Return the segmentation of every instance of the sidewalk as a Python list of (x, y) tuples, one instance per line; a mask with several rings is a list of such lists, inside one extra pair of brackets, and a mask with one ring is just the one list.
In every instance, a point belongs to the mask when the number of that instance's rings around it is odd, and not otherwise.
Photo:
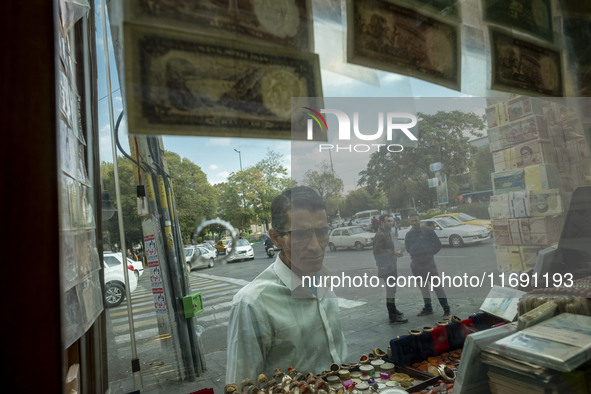
[[(386, 310), (385, 299), (368, 299), (363, 306), (347, 309), (341, 307), (341, 319), (344, 333), (348, 343), (348, 350), (349, 354), (347, 362), (357, 362), (361, 355), (371, 353), (376, 347), (386, 351), (390, 340), (396, 336), (406, 334), (412, 329), (421, 329), (426, 326), (434, 327), (437, 322), (442, 320), (443, 311), (438, 303), (434, 299), (434, 315), (422, 317), (415, 316), (423, 307), (422, 299), (404, 299), (396, 302), (398, 307), (409, 321), (403, 324), (389, 324)], [(226, 349), (205, 354), (207, 369), (195, 382), (170, 382), (159, 387), (147, 387), (141, 393), (189, 393), (208, 388), (212, 388), (215, 394), (223, 394), (225, 383)], [(484, 299), (449, 299), (452, 314), (463, 319), (478, 311)], [(285, 368), (289, 366), (278, 366), (278, 368)], [(375, 311), (380, 311), (377, 317)]]

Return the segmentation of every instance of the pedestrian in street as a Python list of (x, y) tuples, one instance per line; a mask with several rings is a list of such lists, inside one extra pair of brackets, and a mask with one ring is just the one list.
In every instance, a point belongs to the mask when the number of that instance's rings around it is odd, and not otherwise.
[(246, 378), (256, 379), (261, 374), (272, 375), (274, 368), (286, 368), (290, 366), (303, 373), (324, 370), (333, 363), (340, 365), (347, 359), (346, 342), (342, 331), (337, 298), (329, 287), (322, 287), (308, 278), (329, 274), (323, 264), (325, 248), (328, 244), (329, 231), (325, 205), (319, 194), (309, 187), (301, 186), (286, 190), (273, 200), (271, 207), (272, 227), (269, 231), (269, 236), (280, 251), (272, 264), (236, 294), (233, 300), (229, 319), (227, 356), (226, 383), (240, 383)]
[(396, 234), (397, 234), (401, 227), (401, 219), (399, 215), (395, 215), (394, 220), (394, 222), (396, 230)]
[(393, 226), (393, 218), (389, 215), (381, 215), (379, 218), (379, 228), (374, 238), (373, 253), (378, 269), (378, 276), (384, 280), (386, 289), (386, 304), (389, 318), (389, 322), (395, 324), (409, 322), (401, 312), (397, 310), (395, 300), (396, 288), (395, 283), (397, 275), (397, 257), (402, 257), (403, 255), (399, 250), (395, 249), (394, 242), (392, 238), (391, 230)]
[[(421, 312), (416, 316), (425, 316), (433, 314), (430, 291), (430, 283), (426, 283), (428, 278), (439, 276), (437, 268), (433, 256), (441, 250), (441, 243), (434, 230), (430, 228), (421, 227), (418, 213), (414, 212), (409, 215), (411, 230), (405, 235), (405, 245), (406, 251), (411, 255), (411, 270), (413, 275), (421, 277), (423, 282), (420, 288), (424, 302), (424, 306)], [(433, 288), (444, 311), (443, 317), (450, 317), (450, 309), (444, 289), (440, 286)]]
[(372, 232), (376, 233), (379, 227), (379, 222), (378, 220), (374, 215), (371, 221), (371, 226)]

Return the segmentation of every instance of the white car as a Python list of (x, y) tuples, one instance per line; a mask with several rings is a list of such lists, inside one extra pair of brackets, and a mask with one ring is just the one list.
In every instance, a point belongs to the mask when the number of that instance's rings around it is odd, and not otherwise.
[[(490, 239), (491, 233), (485, 226), (471, 225), (465, 225), (454, 219), (449, 217), (441, 217), (421, 220), (421, 226), (430, 227), (434, 230), (443, 245), (449, 245), (453, 247), (460, 247), (466, 244), (477, 243)], [(398, 236), (398, 240), (404, 241), (406, 235), (412, 227), (408, 227), (399, 231)]]
[(369, 232), (358, 226), (349, 226), (333, 229), (330, 234), (328, 246), (331, 251), (336, 251), (337, 248), (354, 248), (358, 250), (362, 250), (366, 247), (372, 246), (375, 235), (374, 233)]
[(124, 267), (122, 263), (122, 257), (121, 253), (108, 253), (103, 255), (104, 279), (104, 298), (106, 307), (114, 307), (120, 305), (125, 298), (126, 293), (125, 288), (125, 278), (123, 269), (129, 269), (128, 273), (129, 289), (131, 294), (137, 288), (138, 280), (136, 276), (131, 274), (136, 271), (132, 263), (132, 260), (128, 259), (126, 267)]
[(216, 250), (212, 251), (204, 247), (200, 246), (189, 246), (184, 248), (185, 260), (187, 264), (187, 269), (190, 271), (195, 268), (207, 267), (212, 268), (214, 265), (214, 261), (216, 257)]
[[(254, 260), (254, 251), (251, 244), (245, 239), (238, 239), (236, 243), (236, 252), (229, 258), (228, 262), (239, 261)], [(227, 254), (230, 255), (230, 251), (235, 247), (231, 241), (227, 247)]]
[[(134, 267), (133, 271), (137, 279), (143, 274), (144, 270), (143, 263), (140, 261), (134, 261), (132, 258), (131, 260), (128, 256), (127, 261), (128, 265), (130, 264)], [(120, 262), (122, 256), (121, 252), (117, 252), (117, 253), (108, 251), (110, 252), (105, 252), (103, 253), (103, 257), (104, 257), (108, 256), (117, 258)]]

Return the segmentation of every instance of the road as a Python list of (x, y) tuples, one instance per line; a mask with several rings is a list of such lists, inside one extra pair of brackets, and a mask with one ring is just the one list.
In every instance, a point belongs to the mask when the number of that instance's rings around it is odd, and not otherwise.
[[(203, 328), (200, 338), (209, 371), (217, 370), (222, 383), (225, 369), (227, 328), (232, 298), (236, 292), (272, 263), (274, 259), (266, 257), (262, 244), (255, 244), (255, 257), (253, 261), (217, 264), (212, 268), (193, 270), (190, 275), (191, 292), (202, 292), (204, 311), (196, 319), (197, 324)], [(167, 381), (174, 380), (176, 372), (172, 352), (161, 349), (158, 326), (148, 274), (140, 276), (138, 287), (132, 295), (135, 335), (145, 385), (156, 387)], [(107, 310), (109, 377), (113, 392), (130, 392), (132, 388), (129, 377), (131, 354), (127, 309), (124, 302), (121, 306)], [(440, 273), (459, 276), (466, 274), (482, 278), (484, 273), (497, 273), (493, 241), (489, 240), (481, 244), (459, 248), (444, 247), (435, 257)], [(335, 288), (340, 304), (344, 329), (348, 329), (345, 323), (345, 316), (355, 316), (359, 314), (381, 316), (385, 315), (384, 292), (381, 281), (376, 288), (365, 287), (355, 288), (346, 286)], [(377, 271), (371, 248), (362, 251), (348, 250), (327, 251), (325, 258), (326, 266), (338, 276), (360, 277), (375, 275)], [(463, 286), (446, 289), (453, 315), (466, 316), (475, 312), (490, 289), (489, 283), (475, 290)], [(397, 303), (409, 318), (408, 327), (421, 324), (414, 315), (423, 306), (419, 290), (412, 286), (399, 288), (397, 294)], [(398, 273), (402, 278), (411, 275), (408, 255), (398, 259)], [(400, 243), (396, 241), (396, 247), (401, 247)], [(358, 351), (363, 352), (361, 343)], [(433, 304), (438, 307), (435, 299)]]

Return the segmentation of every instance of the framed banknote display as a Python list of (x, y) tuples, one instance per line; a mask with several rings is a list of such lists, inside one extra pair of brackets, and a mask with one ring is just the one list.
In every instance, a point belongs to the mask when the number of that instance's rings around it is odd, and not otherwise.
[(352, 63), (418, 78), (457, 90), (461, 89), (461, 72), (459, 32), (459, 25), (445, 22), (427, 14), (384, 0), (347, 0), (348, 30), (347, 60)]
[(491, 88), (513, 92), (518, 91), (529, 94), (559, 97), (563, 95), (563, 83), (561, 54), (559, 50), (516, 37), (512, 34), (495, 28), (489, 28), (489, 33), (491, 44), (491, 63), (492, 69)]
[(483, 6), (484, 20), (508, 27), (517, 29), (553, 43), (552, 5), (551, 0), (531, 0), (525, 1), (503, 0), (483, 0)]
[(126, 23), (123, 27), (124, 32), (126, 97), (129, 133), (134, 134), (165, 134), (290, 139), (291, 121), (291, 97), (322, 97), (318, 55), (313, 53), (266, 46), (250, 45), (226, 39), (218, 39), (194, 33)]
[(125, 0), (124, 5), (125, 21), (177, 29), (182, 29), (199, 32), (218, 37), (252, 40), (265, 44), (283, 46), (306, 51), (313, 51), (313, 21), (310, 0)]

